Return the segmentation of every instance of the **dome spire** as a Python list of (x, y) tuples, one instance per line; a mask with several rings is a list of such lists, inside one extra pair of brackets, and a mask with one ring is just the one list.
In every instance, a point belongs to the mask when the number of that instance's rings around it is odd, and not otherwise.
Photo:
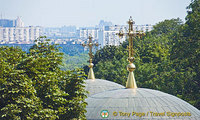
[(128, 78), (126, 84), (126, 88), (131, 88), (136, 89), (137, 87), (137, 86), (134, 75), (133, 71), (134, 71), (136, 67), (135, 66), (133, 63), (133, 62), (135, 58), (133, 56), (134, 52), (133, 51), (133, 39), (137, 37), (140, 37), (144, 35), (143, 31), (133, 31), (133, 24), (135, 24), (135, 23), (132, 19), (132, 18), (131, 16), (128, 22), (129, 26), (128, 32), (127, 30), (127, 33), (123, 33), (123, 32), (121, 29), (118, 34), (120, 38), (121, 37), (125, 35), (127, 35), (129, 39), (128, 38), (129, 44), (129, 58), (128, 56), (129, 66), (128, 64), (127, 69), (129, 72)]
[(94, 57), (92, 51), (92, 47), (95, 46), (99, 46), (99, 44), (97, 43), (92, 43), (92, 37), (93, 36), (89, 35), (89, 43), (88, 44), (84, 44), (83, 42), (82, 46), (85, 47), (85, 46), (89, 47), (89, 53), (88, 53), (90, 58), (89, 61), (89, 66), (87, 66), (91, 69), (89, 69), (88, 78), (89, 79), (95, 80), (95, 76), (93, 70), (94, 63), (93, 65), (92, 61), (93, 57)]

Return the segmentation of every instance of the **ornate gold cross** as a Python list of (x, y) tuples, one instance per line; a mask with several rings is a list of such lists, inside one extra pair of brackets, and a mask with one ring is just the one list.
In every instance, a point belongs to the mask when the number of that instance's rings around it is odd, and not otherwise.
[(92, 50), (93, 46), (97, 46), (98, 48), (99, 44), (97, 43), (92, 43), (92, 36), (90, 34), (89, 38), (89, 42), (86, 44), (83, 43), (82, 45), (83, 47), (87, 46), (89, 49), (89, 53), (88, 53), (90, 58), (89, 61), (89, 63), (92, 63), (92, 60), (94, 56), (93, 55)]
[(92, 37), (90, 34), (89, 38), (89, 42), (86, 44), (83, 43), (82, 46), (85, 47), (85, 46), (89, 47), (89, 53), (88, 53), (90, 58), (89, 61), (89, 66), (88, 66), (90, 69), (88, 75), (88, 79), (90, 79), (94, 80), (95, 78), (94, 73), (92, 67), (93, 69), (94, 64), (92, 62), (93, 56), (94, 58), (92, 51), (93, 46), (97, 46), (98, 48), (99, 44), (97, 43), (92, 43)]
[(124, 33), (123, 30), (120, 30), (118, 34), (116, 34), (120, 37), (124, 37), (123, 36), (127, 35), (129, 39), (128, 38), (129, 44), (129, 48), (128, 46), (129, 54), (129, 58), (128, 59), (130, 63), (133, 63), (134, 60), (133, 55), (134, 54), (133, 47), (133, 39), (137, 37), (141, 37), (145, 35), (145, 33), (141, 31), (138, 31), (134, 32), (133, 28), (133, 24), (135, 24), (135, 23), (132, 18), (131, 16), (129, 20), (127, 23), (129, 24), (129, 28), (127, 33)]
[(126, 88), (131, 88), (136, 89), (137, 87), (134, 76), (133, 72), (135, 69), (136, 68), (134, 64), (133, 63), (134, 59), (133, 54), (134, 54), (133, 49), (133, 39), (137, 37), (140, 37), (146, 34), (143, 33), (145, 32), (137, 31), (134, 32), (133, 28), (133, 24), (135, 24), (135, 23), (132, 19), (132, 18), (131, 16), (128, 22), (129, 26), (128, 32), (126, 33), (123, 32), (123, 30), (120, 30), (118, 34), (120, 38), (121, 37), (124, 37), (122, 36), (127, 35), (128, 37), (129, 45), (128, 50), (129, 48), (129, 58), (128, 56), (129, 66), (128, 64), (127, 69), (129, 72), (128, 78), (126, 84)]

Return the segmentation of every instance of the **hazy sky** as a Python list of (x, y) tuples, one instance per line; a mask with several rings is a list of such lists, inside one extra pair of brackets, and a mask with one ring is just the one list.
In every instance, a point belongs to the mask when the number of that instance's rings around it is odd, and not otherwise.
[(20, 15), (26, 26), (32, 25), (36, 26), (36, 25), (48, 27), (58, 26), (59, 27), (65, 25), (75, 25), (79, 27), (94, 26), (98, 24), (100, 20), (110, 21), (114, 24), (121, 24), (119, 25), (125, 24), (131, 15), (138, 26), (140, 24), (151, 24), (153, 25), (157, 23), (166, 19), (176, 18), (178, 17), (184, 20), (187, 13), (186, 7), (190, 4), (191, 0), (0, 0), (0, 15), (2, 14), (3, 18), (11, 19), (15, 19)]

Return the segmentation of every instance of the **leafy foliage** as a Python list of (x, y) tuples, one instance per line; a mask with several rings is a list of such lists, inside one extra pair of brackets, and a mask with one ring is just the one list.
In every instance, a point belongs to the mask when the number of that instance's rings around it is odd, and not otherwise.
[(87, 62), (89, 58), (88, 54), (84, 53), (81, 54), (72, 56), (71, 56), (67, 54), (64, 54), (63, 59), (63, 64), (64, 65), (60, 66), (62, 70), (72, 70), (83, 67), (84, 66), (89, 63)]
[(0, 50), (0, 57), (1, 65), (0, 63), (1, 72), (0, 81), (1, 79), (0, 86), (0, 102), (1, 100), (0, 109), (0, 113), (1, 119), (6, 119), (4, 120), (10, 119), (14, 119), (18, 120), (19, 119), (34, 119), (38, 118), (38, 114), (37, 114), (40, 109), (40, 103), (41, 105), (40, 99), (36, 96), (36, 92), (33, 86), (32, 87), (32, 82), (24, 72), (23, 70), (17, 70), (16, 67), (19, 63), (19, 62), (23, 60), (26, 56), (23, 51), (22, 52), (19, 48), (9, 47), (1, 47)]
[(59, 51), (69, 55), (70, 56), (76, 56), (81, 54), (84, 53), (84, 47), (81, 46), (83, 45), (75, 44), (65, 44), (61, 45), (58, 45), (62, 48), (59, 49)]
[(174, 66), (178, 72), (178, 76), (182, 76), (182, 84), (184, 89), (180, 97), (188, 101), (192, 104), (196, 106), (198, 108), (200, 108), (200, 98), (199, 100), (200, 94), (200, 68), (200, 23), (199, 25), (200, 19), (200, 0), (193, 0), (191, 4), (187, 7), (188, 11), (188, 15), (186, 17), (186, 23), (185, 23), (176, 39), (175, 45), (173, 46), (171, 58), (174, 62)]
[(1, 63), (0, 68), (1, 69), (0, 76), (0, 98), (1, 104), (0, 111), (1, 119), (52, 119), (50, 120), (59, 119), (85, 119), (85, 108), (87, 104), (84, 100), (85, 100), (87, 92), (85, 90), (83, 84), (83, 80), (85, 76), (84, 72), (80, 69), (73, 71), (63, 71), (59, 68), (62, 63), (62, 56), (63, 54), (59, 52), (59, 48), (55, 45), (49, 44), (45, 37), (41, 37), (36, 41), (37, 43), (30, 48), (29, 53), (26, 53), (21, 50), (22, 49), (10, 47), (0, 47), (0, 59)]

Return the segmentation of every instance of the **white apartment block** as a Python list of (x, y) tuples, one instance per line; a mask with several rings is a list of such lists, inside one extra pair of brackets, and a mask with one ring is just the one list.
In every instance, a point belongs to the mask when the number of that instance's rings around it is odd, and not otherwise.
[(77, 31), (76, 35), (77, 33), (77, 38), (84, 40), (87, 40), (89, 37), (90, 34), (93, 38), (93, 40), (97, 40), (98, 38), (98, 32), (99, 30), (95, 28), (91, 29), (83, 28), (81, 28), (78, 30)]
[(34, 39), (35, 40), (41, 35), (42, 31), (41, 27), (35, 27), (31, 26), (29, 27), (0, 27), (0, 44), (30, 44), (34, 43)]
[[(127, 36), (124, 36), (120, 38), (118, 38), (120, 37), (116, 34), (119, 33), (120, 30), (123, 30), (125, 32), (127, 31), (128, 27), (127, 25), (116, 25), (114, 26), (104, 26), (104, 28), (99, 30), (98, 35), (98, 43), (99, 43), (101, 48), (102, 48), (107, 45), (113, 45), (117, 46), (121, 44), (119, 43), (123, 43), (127, 38)], [(135, 25), (133, 26), (134, 32), (139, 31), (148, 32), (152, 30), (153, 28), (153, 26), (151, 25)]]
[(118, 31), (122, 29), (123, 31), (126, 27), (127, 26), (116, 25), (114, 26), (104, 26), (104, 28), (100, 30), (99, 29), (98, 36), (99, 36), (98, 43), (99, 43), (101, 48), (102, 48), (107, 45), (112, 45), (116, 46), (121, 45), (119, 44), (126, 40), (126, 36), (125, 36), (121, 38), (118, 38), (120, 37), (116, 34), (120, 32)]

